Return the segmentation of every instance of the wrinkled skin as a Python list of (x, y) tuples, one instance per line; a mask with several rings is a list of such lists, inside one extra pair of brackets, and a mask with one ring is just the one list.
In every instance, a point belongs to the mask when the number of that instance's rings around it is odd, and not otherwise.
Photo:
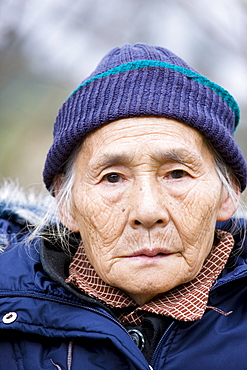
[(65, 215), (61, 211), (63, 223), (71, 230), (80, 232), (88, 258), (99, 276), (107, 283), (124, 291), (140, 305), (144, 304), (154, 297), (194, 278), (199, 272), (212, 247), (214, 236), (215, 224), (217, 220), (227, 220), (236, 211), (236, 206), (227, 193), (216, 172), (212, 155), (199, 132), (182, 123), (164, 118), (145, 117), (118, 120), (108, 124), (88, 135), (83, 144), (76, 161), (76, 175), (73, 191), (73, 208), (70, 215)]

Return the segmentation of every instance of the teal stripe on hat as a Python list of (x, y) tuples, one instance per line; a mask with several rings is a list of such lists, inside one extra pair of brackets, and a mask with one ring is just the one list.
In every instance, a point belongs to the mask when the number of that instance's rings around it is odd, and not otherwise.
[(232, 110), (235, 115), (235, 130), (239, 122), (240, 116), (240, 110), (238, 105), (235, 99), (230, 95), (228, 91), (223, 88), (219, 85), (213, 82), (207, 78), (189, 69), (172, 64), (160, 61), (148, 60), (140, 60), (126, 63), (110, 69), (91, 78), (85, 81), (74, 90), (70, 96), (70, 97), (83, 87), (89, 84), (95, 80), (117, 74), (122, 72), (126, 72), (132, 70), (136, 70), (141, 68), (156, 67), (166, 68), (183, 74), (199, 83), (204, 86), (208, 87), (212, 90), (223, 99)]

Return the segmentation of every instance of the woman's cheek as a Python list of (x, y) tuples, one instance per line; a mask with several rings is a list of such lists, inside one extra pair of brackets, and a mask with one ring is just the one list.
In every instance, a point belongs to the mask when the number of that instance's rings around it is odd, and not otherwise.
[(97, 192), (91, 192), (85, 193), (85, 195), (77, 203), (76, 216), (80, 229), (81, 236), (84, 243), (92, 244), (108, 245), (115, 242), (122, 235), (126, 222), (127, 215), (125, 211), (125, 206), (121, 202), (112, 204)]

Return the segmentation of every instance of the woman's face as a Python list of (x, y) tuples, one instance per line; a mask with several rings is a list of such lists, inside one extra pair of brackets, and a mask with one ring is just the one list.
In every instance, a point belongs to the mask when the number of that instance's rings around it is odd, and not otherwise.
[(70, 217), (63, 217), (64, 224), (72, 230), (80, 232), (88, 258), (98, 275), (107, 283), (124, 291), (139, 304), (144, 304), (155, 296), (193, 279), (199, 272), (212, 247), (216, 220), (227, 220), (234, 213), (235, 209), (215, 170), (213, 158), (200, 133), (194, 129), (182, 123), (164, 118), (145, 117), (122, 119), (108, 124), (88, 135), (83, 144), (76, 161), (76, 177), (72, 193), (73, 197), (73, 207)]

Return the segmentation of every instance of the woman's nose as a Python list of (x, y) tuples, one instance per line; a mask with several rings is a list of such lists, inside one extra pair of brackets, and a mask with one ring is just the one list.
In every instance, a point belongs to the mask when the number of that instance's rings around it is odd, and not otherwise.
[(164, 204), (164, 200), (160, 191), (158, 184), (156, 182), (146, 181), (139, 186), (136, 186), (133, 190), (131, 201), (130, 223), (133, 228), (137, 228), (141, 225), (147, 228), (151, 228), (156, 225), (162, 227), (163, 227), (168, 223), (169, 219), (169, 215), (167, 210)]

